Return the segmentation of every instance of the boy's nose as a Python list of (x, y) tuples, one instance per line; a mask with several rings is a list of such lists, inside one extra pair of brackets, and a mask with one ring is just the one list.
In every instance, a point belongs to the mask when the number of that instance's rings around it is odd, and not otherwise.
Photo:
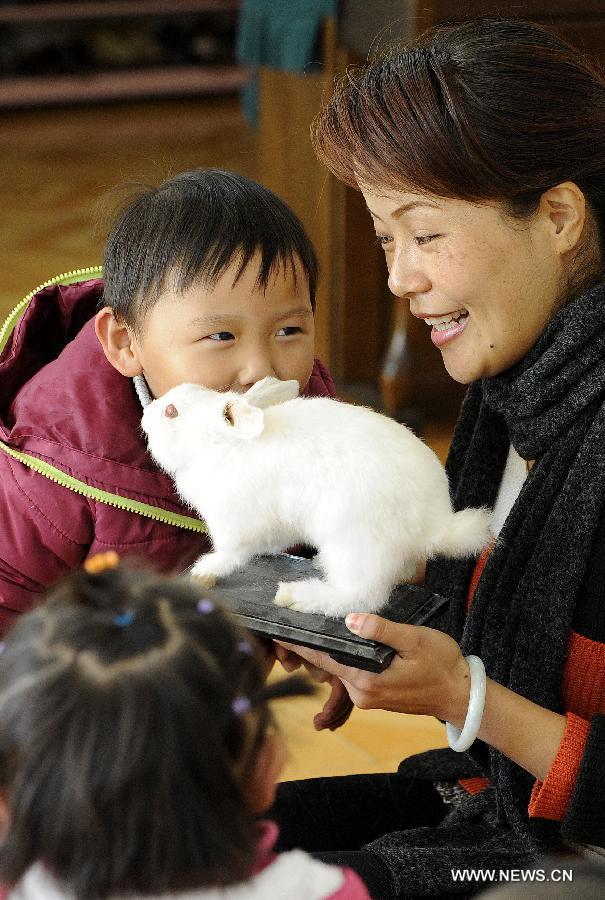
[(246, 390), (258, 381), (266, 377), (271, 376), (275, 377), (276, 374), (270, 358), (263, 353), (252, 358), (247, 359), (245, 363), (240, 369), (238, 377), (238, 383), (241, 389)]

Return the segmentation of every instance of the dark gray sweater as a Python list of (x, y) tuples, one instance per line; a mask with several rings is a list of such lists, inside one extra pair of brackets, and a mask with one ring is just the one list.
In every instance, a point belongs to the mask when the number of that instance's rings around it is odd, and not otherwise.
[[(466, 605), (468, 588), (475, 561), (436, 560), (427, 567), (427, 586), (450, 598), (449, 613), (442, 626), (459, 641), (464, 652), (482, 656), (489, 677), (548, 709), (565, 713), (562, 686), (571, 635), (582, 636), (602, 660), (605, 642), (605, 287), (598, 286), (560, 311), (523, 361), (500, 376), (472, 384), (465, 400), (447, 463), (454, 508), (494, 504), (511, 441), (520, 456), (536, 461), (504, 525), (480, 579), (468, 615)], [(528, 806), (534, 778), (503, 755), (478, 741), (467, 755), (440, 750), (404, 761), (404, 773), (439, 782), (480, 774), (490, 778), (491, 788), (454, 806), (440, 827), (387, 834), (369, 847), (387, 863), (397, 881), (408, 874), (398, 887), (403, 897), (413, 884), (415, 893), (432, 895), (452, 892), (451, 869), (475, 867), (522, 868), (565, 841), (605, 846), (605, 715), (597, 714), (591, 720), (590, 733), (569, 807), (562, 822), (528, 817)], [(605, 714), (604, 679), (595, 679), (591, 705)], [(582, 678), (584, 673), (567, 670), (567, 677)]]

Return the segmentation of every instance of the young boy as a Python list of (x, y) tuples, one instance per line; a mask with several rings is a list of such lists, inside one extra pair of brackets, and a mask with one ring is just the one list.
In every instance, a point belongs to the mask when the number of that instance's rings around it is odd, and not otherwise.
[(329, 372), (313, 356), (314, 336), (313, 316), (317, 271), (315, 254), (299, 220), (276, 196), (262, 186), (231, 172), (195, 169), (142, 193), (118, 218), (109, 237), (104, 260), (104, 278), (63, 286), (55, 284), (36, 293), (0, 357), (0, 514), (0, 631), (43, 596), (44, 589), (92, 555), (112, 548), (123, 557), (139, 557), (162, 573), (184, 570), (209, 542), (200, 524), (180, 502), (168, 477), (158, 470), (147, 453), (139, 425), (145, 391), (156, 397), (180, 382), (193, 382), (221, 390), (245, 390), (266, 375), (298, 380), (307, 395), (335, 395)]

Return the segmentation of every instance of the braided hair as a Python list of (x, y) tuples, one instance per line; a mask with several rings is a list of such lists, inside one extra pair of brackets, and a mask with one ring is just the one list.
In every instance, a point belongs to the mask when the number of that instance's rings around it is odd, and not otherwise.
[(97, 573), (75, 572), (57, 587), (43, 604), (22, 618), (10, 632), (0, 656), (0, 785), (8, 804), (11, 825), (0, 849), (0, 877), (14, 884), (35, 861), (43, 860), (77, 898), (104, 898), (118, 890), (157, 894), (170, 889), (236, 883), (247, 876), (254, 857), (256, 840), (253, 814), (246, 799), (246, 786), (272, 718), (267, 703), (273, 697), (311, 692), (309, 684), (297, 678), (265, 685), (261, 660), (250, 636), (185, 579), (169, 579), (121, 566)]

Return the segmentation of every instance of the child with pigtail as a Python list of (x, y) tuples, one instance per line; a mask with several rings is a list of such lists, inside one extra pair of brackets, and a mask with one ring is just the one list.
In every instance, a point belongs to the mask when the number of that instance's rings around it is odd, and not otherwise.
[(258, 817), (271, 806), (283, 756), (282, 745), (272, 725), (269, 700), (311, 691), (307, 683), (295, 678), (265, 685), (262, 659), (250, 637), (190, 583), (128, 569), (108, 555), (67, 577), (37, 609), (22, 617), (8, 635), (0, 653), (0, 798), (4, 834), (0, 850), (0, 897), (15, 900), (98, 900), (115, 897), (235, 898), (318, 898), (369, 898), (365, 887), (354, 873), (321, 862), (298, 850), (275, 856), (276, 826)]

